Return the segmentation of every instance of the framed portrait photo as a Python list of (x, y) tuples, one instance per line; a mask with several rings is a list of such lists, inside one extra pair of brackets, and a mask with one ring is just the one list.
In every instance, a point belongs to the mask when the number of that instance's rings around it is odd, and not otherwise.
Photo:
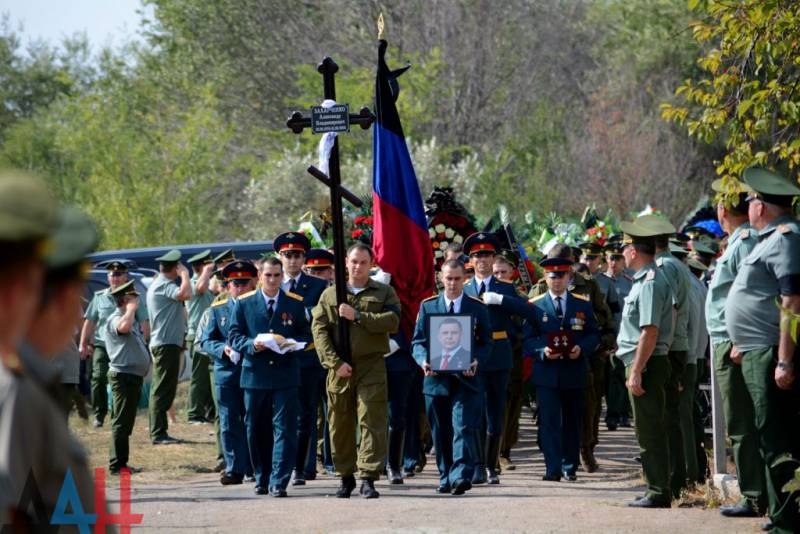
[(433, 314), (428, 316), (428, 362), (432, 371), (437, 373), (462, 372), (469, 369), (473, 356), (473, 316), (468, 314)]

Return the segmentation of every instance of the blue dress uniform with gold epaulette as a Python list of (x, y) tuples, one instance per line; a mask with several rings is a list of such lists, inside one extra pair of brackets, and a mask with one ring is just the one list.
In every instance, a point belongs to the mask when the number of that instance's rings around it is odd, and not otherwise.
[[(466, 377), (460, 373), (440, 373), (435, 376), (426, 376), (422, 384), (426, 402), (426, 411), (431, 425), (437, 464), (440, 476), (440, 492), (446, 492), (465, 482), (470, 486), (475, 467), (479, 460), (477, 444), (482, 414), (481, 390), (478, 376)], [(474, 319), (473, 342), (473, 359), (477, 361), (478, 370), (488, 362), (492, 348), (491, 326), (486, 305), (477, 299), (462, 293), (460, 313), (472, 315)], [(443, 314), (448, 312), (444, 295), (440, 294), (422, 302), (416, 324), (412, 343), (413, 355), (420, 368), (428, 358), (429, 331), (428, 316), (432, 314)]]
[(200, 331), (199, 345), (213, 359), (214, 383), (218, 405), (220, 439), (226, 466), (223, 483), (239, 483), (245, 475), (253, 474), (246, 434), (244, 396), (240, 383), (241, 365), (235, 363), (225, 354), (224, 349), (227, 343), (231, 319), (235, 302), (234, 298), (223, 298), (212, 303), (208, 313), (208, 323)]
[[(525, 354), (534, 358), (531, 383), (535, 386), (539, 411), (540, 444), (544, 454), (546, 467), (545, 480), (559, 480), (562, 475), (573, 481), (579, 464), (580, 435), (584, 393), (589, 367), (588, 361), (599, 342), (599, 334), (591, 303), (588, 297), (568, 292), (564, 294), (565, 303), (560, 321), (549, 291), (531, 299), (532, 304), (542, 312), (538, 330), (532, 328), (528, 322), (525, 326)], [(575, 343), (580, 346), (580, 356), (574, 360), (565, 355), (558, 359), (549, 359), (543, 355), (548, 332), (569, 331)]]
[(296, 429), (298, 408), (299, 364), (297, 355), (291, 352), (281, 355), (269, 349), (258, 352), (254, 351), (254, 338), (261, 333), (273, 333), (302, 342), (310, 342), (310, 327), (302, 297), (295, 294), (279, 291), (272, 316), (268, 319), (266, 295), (259, 289), (239, 297), (234, 305), (229, 334), (229, 344), (243, 357), (240, 384), (244, 391), (246, 415), (245, 420), (251, 459), (253, 465), (257, 491), (275, 488), (284, 493), (289, 482), (296, 457), (297, 441)]
[[(484, 365), (479, 366), (478, 372), (480, 385), (483, 389), (485, 419), (480, 433), (481, 439), (478, 444), (481, 454), (481, 459), (476, 467), (474, 483), (480, 483), (486, 480), (485, 467), (489, 468), (490, 481), (496, 478), (495, 471), (499, 456), (499, 448), (503, 428), (508, 386), (513, 361), (511, 338), (516, 328), (512, 315), (526, 316), (528, 303), (519, 297), (512, 283), (500, 280), (492, 276), (482, 282), (475, 277), (464, 285), (464, 294), (477, 298), (485, 292), (497, 293), (503, 296), (501, 304), (488, 306), (488, 312), (492, 330), (491, 335), (494, 341), (492, 351)], [(485, 448), (483, 442), (485, 434)]]

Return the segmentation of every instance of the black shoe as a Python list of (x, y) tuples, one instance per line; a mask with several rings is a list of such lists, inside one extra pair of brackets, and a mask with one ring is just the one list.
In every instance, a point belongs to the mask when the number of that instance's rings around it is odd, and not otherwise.
[(547, 481), (558, 482), (562, 479), (560, 475), (544, 475), (542, 478), (543, 481)]
[(495, 469), (488, 469), (488, 474), (487, 478), (488, 484), (492, 485), (496, 485), (501, 483), (500, 482), (498, 474)]
[(234, 474), (230, 473), (223, 473), (220, 478), (220, 483), (223, 485), (239, 485), (243, 483), (243, 478), (239, 475)]
[(122, 470), (128, 469), (129, 474), (137, 474), (142, 472), (144, 470), (140, 467), (130, 466), (124, 466), (119, 468), (110, 468), (109, 470), (110, 474), (114, 476), (118, 476)]
[(341, 477), (340, 487), (337, 489), (336, 496), (338, 498), (349, 498), (356, 485), (355, 479), (353, 475)]
[(476, 468), (471, 483), (474, 485), (481, 485), (487, 483), (486, 473), (485, 469), (481, 468), (480, 469)]
[(273, 488), (270, 488), (269, 492), (272, 497), (279, 498), (287, 497), (287, 492), (283, 489), (279, 487), (275, 486), (271, 487)]
[(463, 479), (458, 479), (455, 483), (452, 489), (452, 495), (461, 495), (472, 488), (472, 484), (469, 480)]
[(565, 480), (573, 482), (577, 480), (577, 476), (578, 475), (574, 474), (563, 473), (563, 477)]
[(360, 495), (367, 499), (372, 499), (379, 498), (380, 494), (374, 487), (374, 481), (370, 479), (362, 479), (362, 483), (359, 491)]
[(645, 497), (627, 503), (627, 507), (646, 508), (670, 508), (672, 504), (668, 501), (661, 501), (655, 500), (649, 497), (645, 496)]
[(227, 466), (225, 461), (220, 459), (213, 469), (213, 471), (219, 473), (224, 472)]
[(761, 525), (760, 527), (761, 531), (768, 532), (768, 531), (772, 531), (775, 527), (775, 526), (771, 519)]
[(627, 417), (623, 417), (620, 422), (619, 425), (621, 427), (625, 428), (629, 428), (632, 426), (628, 418)]
[(182, 440), (166, 435), (164, 436), (160, 437), (152, 440), (152, 444), (157, 445), (163, 445), (178, 444), (182, 443)]
[(405, 468), (403, 471), (403, 476), (406, 478), (413, 478), (416, 473), (414, 469), (412, 467), (411, 469)]
[(269, 492), (267, 488), (262, 486), (256, 486), (255, 489), (255, 494), (258, 495), (267, 495)]
[(295, 470), (292, 474), (291, 481), (291, 486), (305, 486), (306, 482), (304, 475)]
[(722, 516), (729, 517), (757, 517), (760, 515), (749, 500), (745, 499), (735, 505), (720, 507), (720, 512)]
[(437, 487), (436, 492), (436, 493), (443, 494), (447, 494), (451, 493), (451, 486), (448, 484), (442, 484)]
[(315, 480), (317, 475), (316, 472), (306, 472), (303, 474), (303, 478), (307, 481), (311, 481)]
[(618, 425), (617, 424), (607, 423), (607, 430), (610, 431), (616, 431), (618, 427)]

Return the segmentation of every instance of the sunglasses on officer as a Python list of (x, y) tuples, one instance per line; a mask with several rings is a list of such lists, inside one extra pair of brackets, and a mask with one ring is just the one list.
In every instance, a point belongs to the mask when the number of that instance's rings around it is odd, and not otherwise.
[(237, 287), (243, 287), (248, 285), (252, 281), (249, 279), (236, 279), (234, 280), (230, 280), (229, 282), (233, 285)]

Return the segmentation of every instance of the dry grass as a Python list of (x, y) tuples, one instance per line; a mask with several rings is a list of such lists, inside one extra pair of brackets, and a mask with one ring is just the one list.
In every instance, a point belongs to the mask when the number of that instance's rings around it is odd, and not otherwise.
[[(188, 381), (179, 384), (174, 406), (177, 422), (169, 424), (169, 435), (184, 440), (183, 444), (169, 445), (152, 445), (149, 434), (147, 409), (142, 409), (138, 411), (133, 432), (130, 438), (130, 465), (143, 468), (143, 472), (135, 475), (136, 484), (171, 483), (188, 478), (197, 473), (210, 472), (216, 464), (216, 449), (213, 424), (191, 425), (186, 422), (186, 406), (188, 390)], [(90, 454), (90, 466), (107, 468), (111, 435), (110, 423), (108, 416), (102, 428), (92, 428), (91, 420), (85, 421), (73, 414), (70, 419), (70, 426)], [(114, 477), (107, 477), (108, 485), (114, 485), (118, 483)]]

